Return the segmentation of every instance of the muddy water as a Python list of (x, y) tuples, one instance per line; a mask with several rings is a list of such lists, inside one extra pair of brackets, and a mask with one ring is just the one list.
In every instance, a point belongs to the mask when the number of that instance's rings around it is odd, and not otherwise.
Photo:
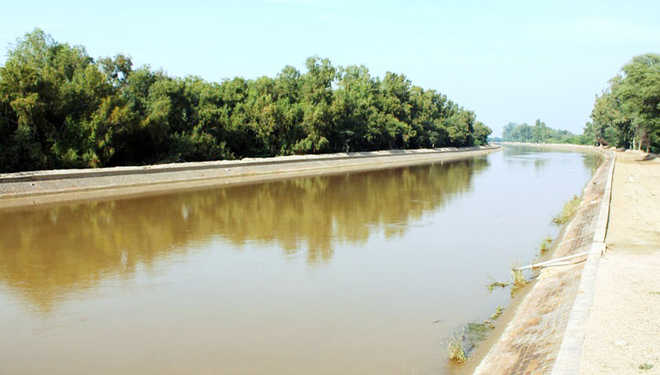
[(0, 374), (440, 374), (453, 372), (446, 362), (446, 339), (468, 322), (482, 320), (509, 301), (508, 290), (487, 291), (488, 282), (508, 279), (510, 266), (534, 261), (541, 238), (558, 232), (550, 220), (570, 196), (580, 193), (597, 163), (596, 157), (578, 153), (546, 152), (518, 147), (506, 147), (503, 151), (474, 159), (370, 172), (295, 179), (262, 184), (111, 201), (95, 201), (26, 210), (0, 211)]

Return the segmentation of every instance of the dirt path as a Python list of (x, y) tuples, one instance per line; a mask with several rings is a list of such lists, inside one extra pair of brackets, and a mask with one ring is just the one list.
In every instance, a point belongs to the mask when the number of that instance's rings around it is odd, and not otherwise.
[(660, 159), (640, 161), (644, 155), (634, 152), (618, 153), (614, 175), (610, 225), (606, 241), (607, 251), (601, 260), (596, 277), (594, 302), (587, 322), (585, 338), (580, 367), (580, 374), (660, 374)]

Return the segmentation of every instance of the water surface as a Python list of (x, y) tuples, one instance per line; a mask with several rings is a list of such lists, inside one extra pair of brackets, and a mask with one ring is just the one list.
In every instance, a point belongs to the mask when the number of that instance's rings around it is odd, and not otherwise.
[(489, 293), (485, 285), (495, 280), (508, 280), (511, 266), (534, 261), (542, 238), (558, 233), (550, 220), (573, 194), (580, 194), (597, 161), (595, 156), (576, 153), (546, 152), (520, 147), (506, 147), (503, 151), (472, 159), (361, 173), (342, 174), (147, 197), (65, 204), (33, 209), (0, 211), (0, 374), (181, 374), (185, 373), (232, 374), (439, 374), (451, 372), (446, 362), (446, 340), (466, 322), (485, 320), (499, 305), (506, 305), (510, 297), (505, 289)]

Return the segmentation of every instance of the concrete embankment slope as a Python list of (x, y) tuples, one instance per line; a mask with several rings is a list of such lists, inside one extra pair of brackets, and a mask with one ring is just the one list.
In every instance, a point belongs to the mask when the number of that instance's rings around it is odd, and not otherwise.
[(66, 201), (136, 195), (151, 193), (160, 193), (234, 184), (252, 183), (294, 177), (371, 170), (470, 158), (498, 150), (501, 146), (481, 146), (479, 147), (400, 150), (277, 157), (221, 161), (165, 164), (161, 165), (73, 170), (60, 170), (27, 172), (0, 174), (0, 208), (28, 206)]
[(557, 144), (535, 143), (506, 142), (501, 142), (500, 145), (521, 146), (525, 146), (543, 149), (558, 151), (567, 151), (590, 152), (599, 152), (599, 153), (611, 151), (611, 149), (607, 149), (593, 146), (586, 145), (566, 144)]
[[(593, 282), (603, 244), (608, 219), (611, 179), (614, 163), (614, 154), (609, 150), (569, 145), (540, 145), (534, 146), (558, 150), (581, 150), (603, 153), (605, 159), (583, 191), (582, 201), (575, 216), (563, 230), (553, 253), (553, 258), (557, 258), (585, 254), (559, 266), (544, 268), (539, 274), (531, 289), (517, 307), (512, 319), (476, 369), (474, 374), (577, 374), (569, 370), (579, 365), (581, 343), (584, 338), (584, 325), (593, 297)], [(570, 356), (577, 351), (577, 355)]]

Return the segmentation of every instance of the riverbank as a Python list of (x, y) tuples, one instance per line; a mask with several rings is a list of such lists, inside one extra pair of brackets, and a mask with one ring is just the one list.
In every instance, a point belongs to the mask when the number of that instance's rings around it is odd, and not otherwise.
[(371, 170), (462, 159), (481, 155), (498, 150), (501, 146), (482, 146), (478, 147), (400, 150), (277, 157), (189, 163), (180, 163), (146, 166), (103, 168), (96, 169), (40, 171), (0, 174), (0, 208), (29, 206), (78, 200), (165, 193), (174, 191), (191, 190), (211, 187), (261, 182), (286, 178)]
[(594, 301), (585, 329), (585, 337), (580, 366), (580, 374), (660, 374), (660, 190), (660, 159), (645, 160), (645, 154), (638, 152), (619, 152), (617, 158), (613, 183), (613, 193), (611, 207), (611, 219), (606, 241), (607, 250), (601, 260), (595, 279)]
[(497, 143), (502, 145), (519, 146), (526, 146), (538, 148), (545, 148), (547, 149), (564, 151), (599, 152), (606, 150), (605, 148), (598, 147), (586, 145), (568, 144), (542, 143), (532, 143), (510, 142), (501, 142)]
[(556, 150), (601, 152), (604, 156), (604, 161), (584, 189), (581, 203), (574, 218), (567, 224), (559, 238), (555, 240), (556, 245), (552, 257), (556, 258), (586, 253), (590, 255), (576, 258), (571, 262), (560, 267), (548, 267), (540, 271), (530, 290), (516, 306), (511, 319), (502, 333), (475, 370), (475, 374), (506, 374), (551, 373), (556, 362), (569, 363), (573, 358), (557, 360), (559, 356), (573, 348), (572, 341), (577, 338), (567, 332), (576, 333), (584, 324), (584, 310), (589, 304), (590, 275), (598, 267), (596, 254), (602, 246), (609, 209), (609, 192), (614, 160), (613, 153), (601, 148), (575, 145), (545, 145), (515, 144)]

